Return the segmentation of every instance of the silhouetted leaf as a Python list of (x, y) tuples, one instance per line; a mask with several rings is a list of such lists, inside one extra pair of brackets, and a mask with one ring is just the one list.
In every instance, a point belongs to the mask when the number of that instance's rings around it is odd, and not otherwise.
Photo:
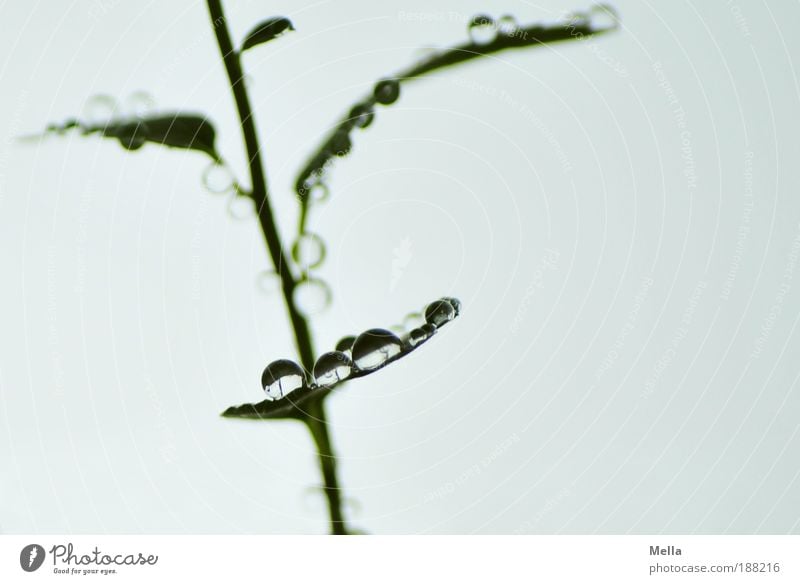
[[(302, 419), (311, 401), (325, 398), (341, 383), (371, 374), (411, 353), (435, 335), (439, 329), (456, 318), (461, 313), (461, 303), (457, 298), (445, 297), (430, 303), (425, 310), (425, 323), (411, 329), (401, 338), (386, 329), (370, 329), (355, 337), (346, 337), (337, 344), (337, 350), (325, 353), (318, 358), (314, 368), (313, 376), (306, 376), (296, 363), (282, 359), (270, 363), (262, 376), (262, 387), (269, 398), (261, 402), (230, 407), (221, 416), (251, 419)], [(297, 387), (300, 376), (304, 379), (302, 386), (284, 395), (285, 387), (282, 381), (288, 381), (288, 387)]]
[(243, 42), (240, 50), (244, 51), (260, 44), (266, 43), (283, 34), (294, 29), (290, 20), (284, 17), (275, 17), (264, 21), (257, 26), (248, 33)]

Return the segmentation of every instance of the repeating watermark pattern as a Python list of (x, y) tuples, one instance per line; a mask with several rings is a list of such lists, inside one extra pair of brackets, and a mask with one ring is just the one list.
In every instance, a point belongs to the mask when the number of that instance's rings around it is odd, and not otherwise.
[(595, 373), (595, 380), (598, 382), (605, 372), (611, 369), (619, 357), (619, 351), (622, 350), (629, 335), (633, 330), (638, 319), (641, 308), (647, 298), (650, 289), (654, 282), (652, 276), (647, 276), (643, 278), (625, 322), (619, 332), (611, 348)]
[(733, 15), (736, 26), (745, 38), (750, 38), (752, 35), (749, 28), (748, 22), (743, 14), (741, 9), (738, 5), (733, 3), (733, 0), (727, 0), (727, 3), (730, 9), (731, 14)]
[(511, 325), (510, 330), (512, 334), (518, 331), (528, 311), (537, 290), (541, 290), (544, 286), (544, 276), (547, 271), (557, 270), (560, 252), (552, 249), (546, 249), (537, 269), (534, 273), (532, 281), (527, 287)]
[(412, 240), (407, 236), (402, 239), (398, 245), (394, 247), (392, 251), (393, 257), (391, 267), (391, 277), (389, 285), (390, 293), (394, 291), (402, 278), (405, 270), (413, 259)]
[(540, 522), (543, 518), (551, 513), (558, 508), (562, 501), (572, 495), (575, 484), (571, 483), (560, 490), (553, 496), (548, 498), (545, 502), (536, 512), (531, 519), (526, 521), (514, 530), (514, 535), (530, 533)]
[(708, 285), (706, 281), (700, 281), (695, 287), (684, 311), (677, 327), (668, 346), (663, 352), (655, 364), (651, 375), (646, 382), (642, 396), (646, 398), (653, 394), (655, 388), (664, 372), (669, 366), (677, 355), (678, 348), (687, 335), (694, 319), (694, 315), (700, 299)]
[(686, 188), (690, 195), (697, 189), (697, 178), (692, 141), (692, 132), (688, 129), (686, 112), (681, 104), (673, 87), (666, 75), (660, 62), (655, 62), (652, 66), (655, 73), (658, 84), (662, 89), (667, 97), (668, 104), (672, 107), (672, 111), (675, 123), (679, 131), (681, 155), (684, 162), (683, 174), (686, 179)]
[(744, 199), (742, 213), (738, 230), (736, 244), (733, 256), (730, 262), (725, 282), (723, 284), (720, 300), (725, 301), (729, 299), (733, 285), (739, 272), (745, 246), (751, 230), (752, 214), (754, 206), (753, 181), (752, 161), (754, 155), (752, 151), (745, 152), (744, 169)]

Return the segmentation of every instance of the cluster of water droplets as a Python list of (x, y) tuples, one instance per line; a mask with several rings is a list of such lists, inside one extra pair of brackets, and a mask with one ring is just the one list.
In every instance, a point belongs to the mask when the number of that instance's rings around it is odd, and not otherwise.
[(442, 327), (460, 315), (461, 303), (457, 298), (444, 297), (427, 305), (422, 312), (409, 313), (404, 320), (401, 328), (405, 331), (401, 336), (384, 328), (371, 328), (358, 335), (345, 336), (338, 341), (334, 350), (323, 354), (318, 358), (313, 368), (313, 375), (308, 376), (301, 366), (293, 361), (282, 359), (269, 364), (262, 373), (262, 385), (268, 400), (279, 400), (297, 389), (306, 388), (312, 390), (331, 387), (348, 379), (367, 375), (408, 354), (428, 340)]

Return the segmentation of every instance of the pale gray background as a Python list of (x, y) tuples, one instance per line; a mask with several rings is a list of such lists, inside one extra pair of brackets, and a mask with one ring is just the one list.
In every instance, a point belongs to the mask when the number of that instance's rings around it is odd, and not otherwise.
[[(329, 259), (319, 273), (334, 287), (335, 303), (314, 324), (318, 349), (330, 348), (342, 334), (400, 321), (405, 313), (445, 293), (464, 300), (463, 316), (419, 353), (345, 389), (328, 402), (353, 524), (375, 533), (797, 532), (800, 519), (798, 350), (800, 206), (797, 201), (800, 122), (795, 58), (800, 52), (798, 2), (618, 2), (625, 29), (611, 36), (497, 56), (405, 87), (398, 105), (381, 110), (373, 127), (356, 135), (353, 155), (335, 165), (330, 203), (314, 210), (309, 226), (328, 242)], [(0, 9), (0, 138), (0, 257), (3, 279), (0, 301), (0, 529), (6, 532), (325, 532), (326, 518), (312, 443), (302, 425), (223, 420), (217, 414), (231, 404), (260, 399), (259, 372), (272, 359), (293, 354), (280, 298), (259, 292), (256, 275), (267, 263), (256, 222), (229, 218), (224, 196), (206, 194), (199, 182), (205, 156), (149, 146), (130, 154), (111, 141), (73, 136), (25, 145), (12, 139), (81, 112), (87, 97), (103, 92), (121, 98), (146, 88), (163, 108), (208, 112), (219, 127), (219, 146), (244, 179), (244, 161), (233, 105), (203, 4), (191, 2), (5, 2)], [(465, 21), (477, 12), (512, 13), (525, 21), (552, 20), (586, 2), (426, 2), (318, 2), (229, 0), (227, 7), (236, 39), (262, 17), (286, 13), (299, 30), (245, 56), (278, 215), (290, 241), (297, 211), (290, 187), (302, 158), (334, 119), (377, 78), (407, 65), (424, 45), (459, 43), (466, 35)]]

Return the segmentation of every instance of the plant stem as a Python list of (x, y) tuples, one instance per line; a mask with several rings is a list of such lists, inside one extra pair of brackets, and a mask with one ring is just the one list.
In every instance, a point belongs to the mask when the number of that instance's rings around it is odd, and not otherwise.
[[(312, 372), (315, 359), (311, 335), (307, 320), (298, 309), (294, 300), (294, 293), (297, 283), (290, 269), (290, 265), (283, 247), (270, 203), (266, 174), (262, 163), (258, 136), (238, 52), (233, 47), (222, 5), (220, 0), (207, 0), (211, 21), (236, 104), (249, 163), (249, 170), (251, 181), (251, 195), (257, 206), (260, 227), (275, 270), (280, 278), (283, 297), (290, 319), (301, 364), (308, 372)], [(332, 534), (346, 534), (346, 528), (341, 508), (340, 490), (337, 481), (335, 460), (328, 431), (323, 402), (317, 401), (300, 417), (309, 429), (316, 444), (327, 495)]]

